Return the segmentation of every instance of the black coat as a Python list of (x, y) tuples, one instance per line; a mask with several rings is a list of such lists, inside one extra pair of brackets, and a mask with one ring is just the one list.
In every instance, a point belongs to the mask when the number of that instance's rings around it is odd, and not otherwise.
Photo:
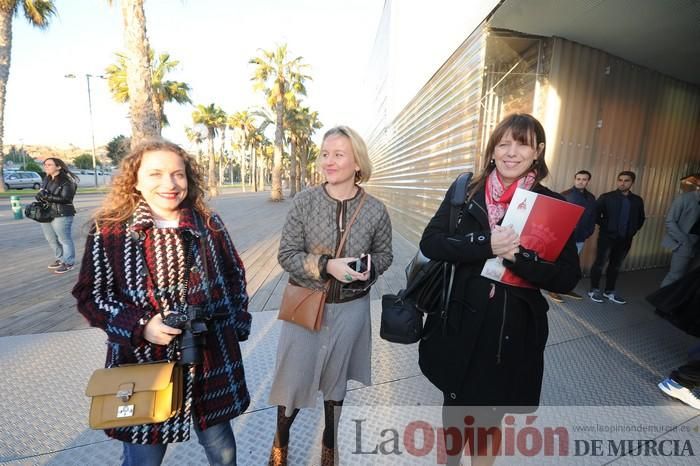
[(73, 201), (77, 188), (77, 184), (67, 176), (61, 173), (58, 177), (53, 178), (47, 175), (42, 184), (42, 187), (36, 197), (38, 201), (39, 199), (49, 203), (54, 217), (59, 217), (74, 216), (76, 211), (73, 205)]
[[(618, 190), (601, 194), (597, 201), (597, 222), (600, 226), (600, 232), (605, 234), (609, 237), (614, 238), (618, 237), (618, 224), (623, 199), (625, 196)], [(645, 213), (643, 199), (639, 196), (631, 192), (626, 196), (629, 200), (630, 204), (629, 218), (627, 227), (626, 238), (632, 238), (644, 224), (645, 218)]]
[[(548, 335), (547, 311), (549, 307), (539, 289), (511, 287), (480, 276), (484, 261), (493, 257), (484, 191), (477, 192), (472, 200), (465, 204), (462, 219), (454, 235), (449, 236), (450, 201), (454, 184), (448, 191), (440, 207), (425, 229), (420, 245), (422, 252), (431, 259), (457, 262), (455, 280), (446, 323), (436, 313), (426, 319), (425, 333), (419, 347), (419, 366), (428, 379), (448, 397), (467, 405), (516, 406), (537, 406), (539, 402), (543, 370), (543, 354)], [(526, 251), (516, 254), (515, 263), (505, 262), (506, 267), (535, 286), (555, 292), (567, 292), (574, 288), (581, 276), (577, 249), (572, 235), (557, 261), (552, 263), (536, 259)], [(538, 184), (532, 190), (537, 193), (561, 199), (560, 195)]]
[(700, 337), (700, 266), (688, 272), (680, 279), (654, 292), (646, 298), (650, 303), (656, 307), (656, 312), (681, 330), (693, 336)]

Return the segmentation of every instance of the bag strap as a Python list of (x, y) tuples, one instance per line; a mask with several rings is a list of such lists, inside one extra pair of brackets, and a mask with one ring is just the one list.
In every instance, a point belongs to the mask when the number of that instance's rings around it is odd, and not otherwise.
[(342, 252), (345, 243), (352, 225), (357, 217), (359, 213), (365, 202), (366, 197), (366, 193), (363, 189), (363, 192), (358, 205), (353, 214), (350, 220), (346, 226), (345, 230), (341, 238), (341, 240), (336, 251), (335, 257), (338, 257)]
[[(205, 236), (206, 232), (206, 228), (197, 212), (193, 210), (193, 214), (198, 231), (199, 246), (202, 263), (206, 280), (205, 292), (207, 297), (207, 307), (211, 302), (211, 293), (209, 288), (211, 283), (210, 279), (206, 249)], [(187, 274), (190, 271), (186, 271)]]
[(455, 181), (455, 188), (452, 194), (450, 201), (451, 208), (450, 213), (449, 233), (452, 235), (461, 221), (462, 209), (461, 209), (465, 202), (468, 194), (468, 187), (473, 176), (473, 172), (464, 172), (459, 175)]
[[(466, 201), (468, 190), (473, 174), (472, 172), (460, 173), (455, 182), (455, 187), (450, 200), (451, 209), (450, 214), (449, 235), (453, 235), (457, 227), (461, 222), (463, 213), (463, 206)], [(446, 313), (451, 297), (456, 268), (456, 264), (445, 262), (443, 272), (444, 286), (442, 292), (442, 302), (443, 306), (442, 313)]]

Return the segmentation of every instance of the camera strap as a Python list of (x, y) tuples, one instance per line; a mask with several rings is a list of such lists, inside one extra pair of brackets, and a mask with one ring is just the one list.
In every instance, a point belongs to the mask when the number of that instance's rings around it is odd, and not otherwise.
[(205, 239), (206, 228), (204, 226), (201, 218), (197, 212), (193, 210), (193, 214), (198, 231), (199, 247), (199, 251), (202, 263), (204, 279), (202, 281), (207, 300), (205, 307), (207, 311), (212, 300), (210, 287), (211, 283), (209, 273), (207, 253)]

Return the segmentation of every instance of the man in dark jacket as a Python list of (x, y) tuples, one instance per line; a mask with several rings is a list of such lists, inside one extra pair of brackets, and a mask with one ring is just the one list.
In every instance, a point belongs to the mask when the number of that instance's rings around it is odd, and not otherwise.
[[(598, 198), (596, 219), (600, 227), (595, 261), (591, 269), (591, 288), (587, 295), (595, 302), (602, 303), (605, 298), (616, 304), (626, 304), (626, 302), (615, 290), (616, 279), (621, 265), (630, 249), (633, 237), (642, 226), (645, 220), (644, 203), (640, 196), (633, 194), (630, 190), (636, 179), (635, 173), (630, 171), (623, 171), (618, 174), (617, 181), (618, 190), (605, 193)], [(604, 292), (602, 294), (599, 286), (603, 268), (606, 262), (608, 262)]]
[[(585, 241), (592, 235), (595, 229), (596, 220), (595, 216), (597, 211), (595, 196), (586, 189), (592, 177), (591, 173), (586, 170), (580, 170), (575, 174), (574, 181), (574, 185), (570, 189), (566, 190), (561, 193), (568, 202), (581, 206), (585, 209), (578, 223), (574, 232), (574, 237), (578, 253), (580, 254), (584, 246)], [(559, 293), (549, 292), (550, 298), (554, 301), (561, 303), (565, 301)], [(579, 300), (583, 297), (572, 291), (564, 295)]]

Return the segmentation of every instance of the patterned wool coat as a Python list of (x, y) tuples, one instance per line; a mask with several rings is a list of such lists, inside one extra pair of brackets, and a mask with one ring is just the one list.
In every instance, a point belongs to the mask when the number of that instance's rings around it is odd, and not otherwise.
[[(197, 237), (192, 242), (192, 256), (186, 302), (195, 305), (208, 305), (208, 311), (222, 316), (209, 324), (203, 363), (185, 374), (185, 398), (181, 412), (164, 423), (105, 430), (108, 436), (127, 442), (143, 444), (159, 444), (189, 440), (190, 419), (202, 430), (219, 423), (228, 421), (245, 411), (250, 401), (245, 379), (239, 340), (247, 338), (251, 324), (251, 316), (247, 311), (248, 300), (243, 266), (221, 219), (215, 214), (204, 232), (205, 251), (201, 251), (199, 238), (202, 228), (197, 228), (193, 209), (182, 208), (178, 228), (156, 228), (148, 205), (142, 202), (127, 225), (93, 227), (88, 237), (78, 282), (73, 290), (79, 312), (84, 315), (92, 326), (102, 328), (107, 334), (107, 367), (127, 363), (163, 360), (173, 356), (175, 345), (165, 346), (148, 343), (143, 337), (144, 328), (149, 319), (161, 310), (178, 310), (183, 301), (186, 244), (183, 232), (189, 232)], [(204, 273), (202, 257), (205, 252), (208, 266), (208, 276)]]

